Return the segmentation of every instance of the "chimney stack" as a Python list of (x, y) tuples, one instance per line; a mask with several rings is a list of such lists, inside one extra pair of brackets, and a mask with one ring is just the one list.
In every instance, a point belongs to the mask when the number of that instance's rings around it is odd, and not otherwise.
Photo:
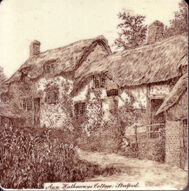
[(34, 42), (31, 42), (30, 47), (30, 57), (37, 55), (40, 53), (40, 42), (36, 40), (32, 41)]
[(152, 44), (163, 39), (164, 28), (164, 24), (161, 22), (157, 20), (155, 21), (151, 24), (149, 25), (148, 29), (147, 44)]

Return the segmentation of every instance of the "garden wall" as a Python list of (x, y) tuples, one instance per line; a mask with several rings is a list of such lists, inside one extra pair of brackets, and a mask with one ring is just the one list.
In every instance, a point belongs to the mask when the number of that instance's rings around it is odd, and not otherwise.
[(166, 124), (166, 162), (175, 165), (184, 169), (187, 162), (187, 125), (183, 126), (182, 121), (167, 121)]

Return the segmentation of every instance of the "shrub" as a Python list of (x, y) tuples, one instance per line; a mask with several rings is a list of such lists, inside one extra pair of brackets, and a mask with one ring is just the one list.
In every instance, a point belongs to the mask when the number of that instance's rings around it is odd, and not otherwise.
[(43, 184), (46, 182), (64, 182), (83, 181), (87, 177), (92, 177), (96, 174), (99, 174), (103, 171), (97, 165), (93, 165), (86, 161), (81, 161), (78, 157), (75, 146), (71, 144), (65, 143), (61, 137), (61, 130), (41, 128), (40, 129), (34, 128), (26, 128), (4, 127), (0, 127), (0, 181), (2, 186), (8, 188), (43, 188)]

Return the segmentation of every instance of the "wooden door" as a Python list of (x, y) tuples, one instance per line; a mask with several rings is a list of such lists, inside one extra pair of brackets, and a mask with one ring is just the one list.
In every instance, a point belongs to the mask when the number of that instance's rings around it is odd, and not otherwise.
[(157, 115), (156, 114), (157, 111), (163, 102), (163, 99), (151, 99), (151, 126), (150, 130), (152, 131), (151, 137), (154, 138), (159, 136), (156, 132), (163, 129), (164, 128), (165, 120), (165, 116), (163, 112)]
[(40, 126), (40, 98), (34, 98), (34, 125), (36, 126)]

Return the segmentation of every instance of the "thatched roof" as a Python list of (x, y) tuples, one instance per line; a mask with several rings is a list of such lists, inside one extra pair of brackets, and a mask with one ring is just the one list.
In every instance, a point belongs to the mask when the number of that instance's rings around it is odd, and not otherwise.
[(170, 93), (166, 98), (156, 113), (156, 115), (157, 115), (167, 110), (171, 107), (176, 103), (177, 103), (177, 102), (183, 94), (185, 91), (186, 93), (187, 87), (188, 75), (187, 73), (183, 75), (178, 81), (175, 85), (171, 92)]
[(107, 54), (111, 54), (111, 49), (109, 48), (108, 43), (104, 36), (98, 36), (98, 37), (91, 39), (81, 40), (60, 48), (53, 49), (42, 52), (38, 55), (29, 58), (18, 70), (18, 71), (13, 74), (11, 78), (10, 78), (5, 82), (8, 84), (15, 81), (19, 81), (21, 77), (21, 71), (23, 71), (23, 69), (27, 69), (28, 76), (30, 79), (34, 79), (38, 77), (43, 74), (44, 67), (43, 67), (46, 63), (50, 62), (54, 62), (56, 65), (54, 68), (54, 75), (57, 75), (63, 72), (69, 72), (74, 70), (78, 68), (88, 54), (92, 51), (95, 46), (99, 44), (103, 46), (107, 52)]
[(111, 55), (97, 62), (91, 64), (87, 66), (85, 65), (81, 65), (76, 72), (75, 75), (76, 81), (77, 79), (76, 85), (81, 84), (89, 77), (93, 75), (101, 73), (105, 73), (117, 83), (119, 87), (139, 86), (139, 85), (165, 81), (182, 75), (179, 69), (180, 65), (184, 65), (187, 64), (187, 55), (188, 47), (187, 34), (184, 34), (171, 37), (150, 45), (145, 45), (141, 47), (121, 52), (114, 53)]

